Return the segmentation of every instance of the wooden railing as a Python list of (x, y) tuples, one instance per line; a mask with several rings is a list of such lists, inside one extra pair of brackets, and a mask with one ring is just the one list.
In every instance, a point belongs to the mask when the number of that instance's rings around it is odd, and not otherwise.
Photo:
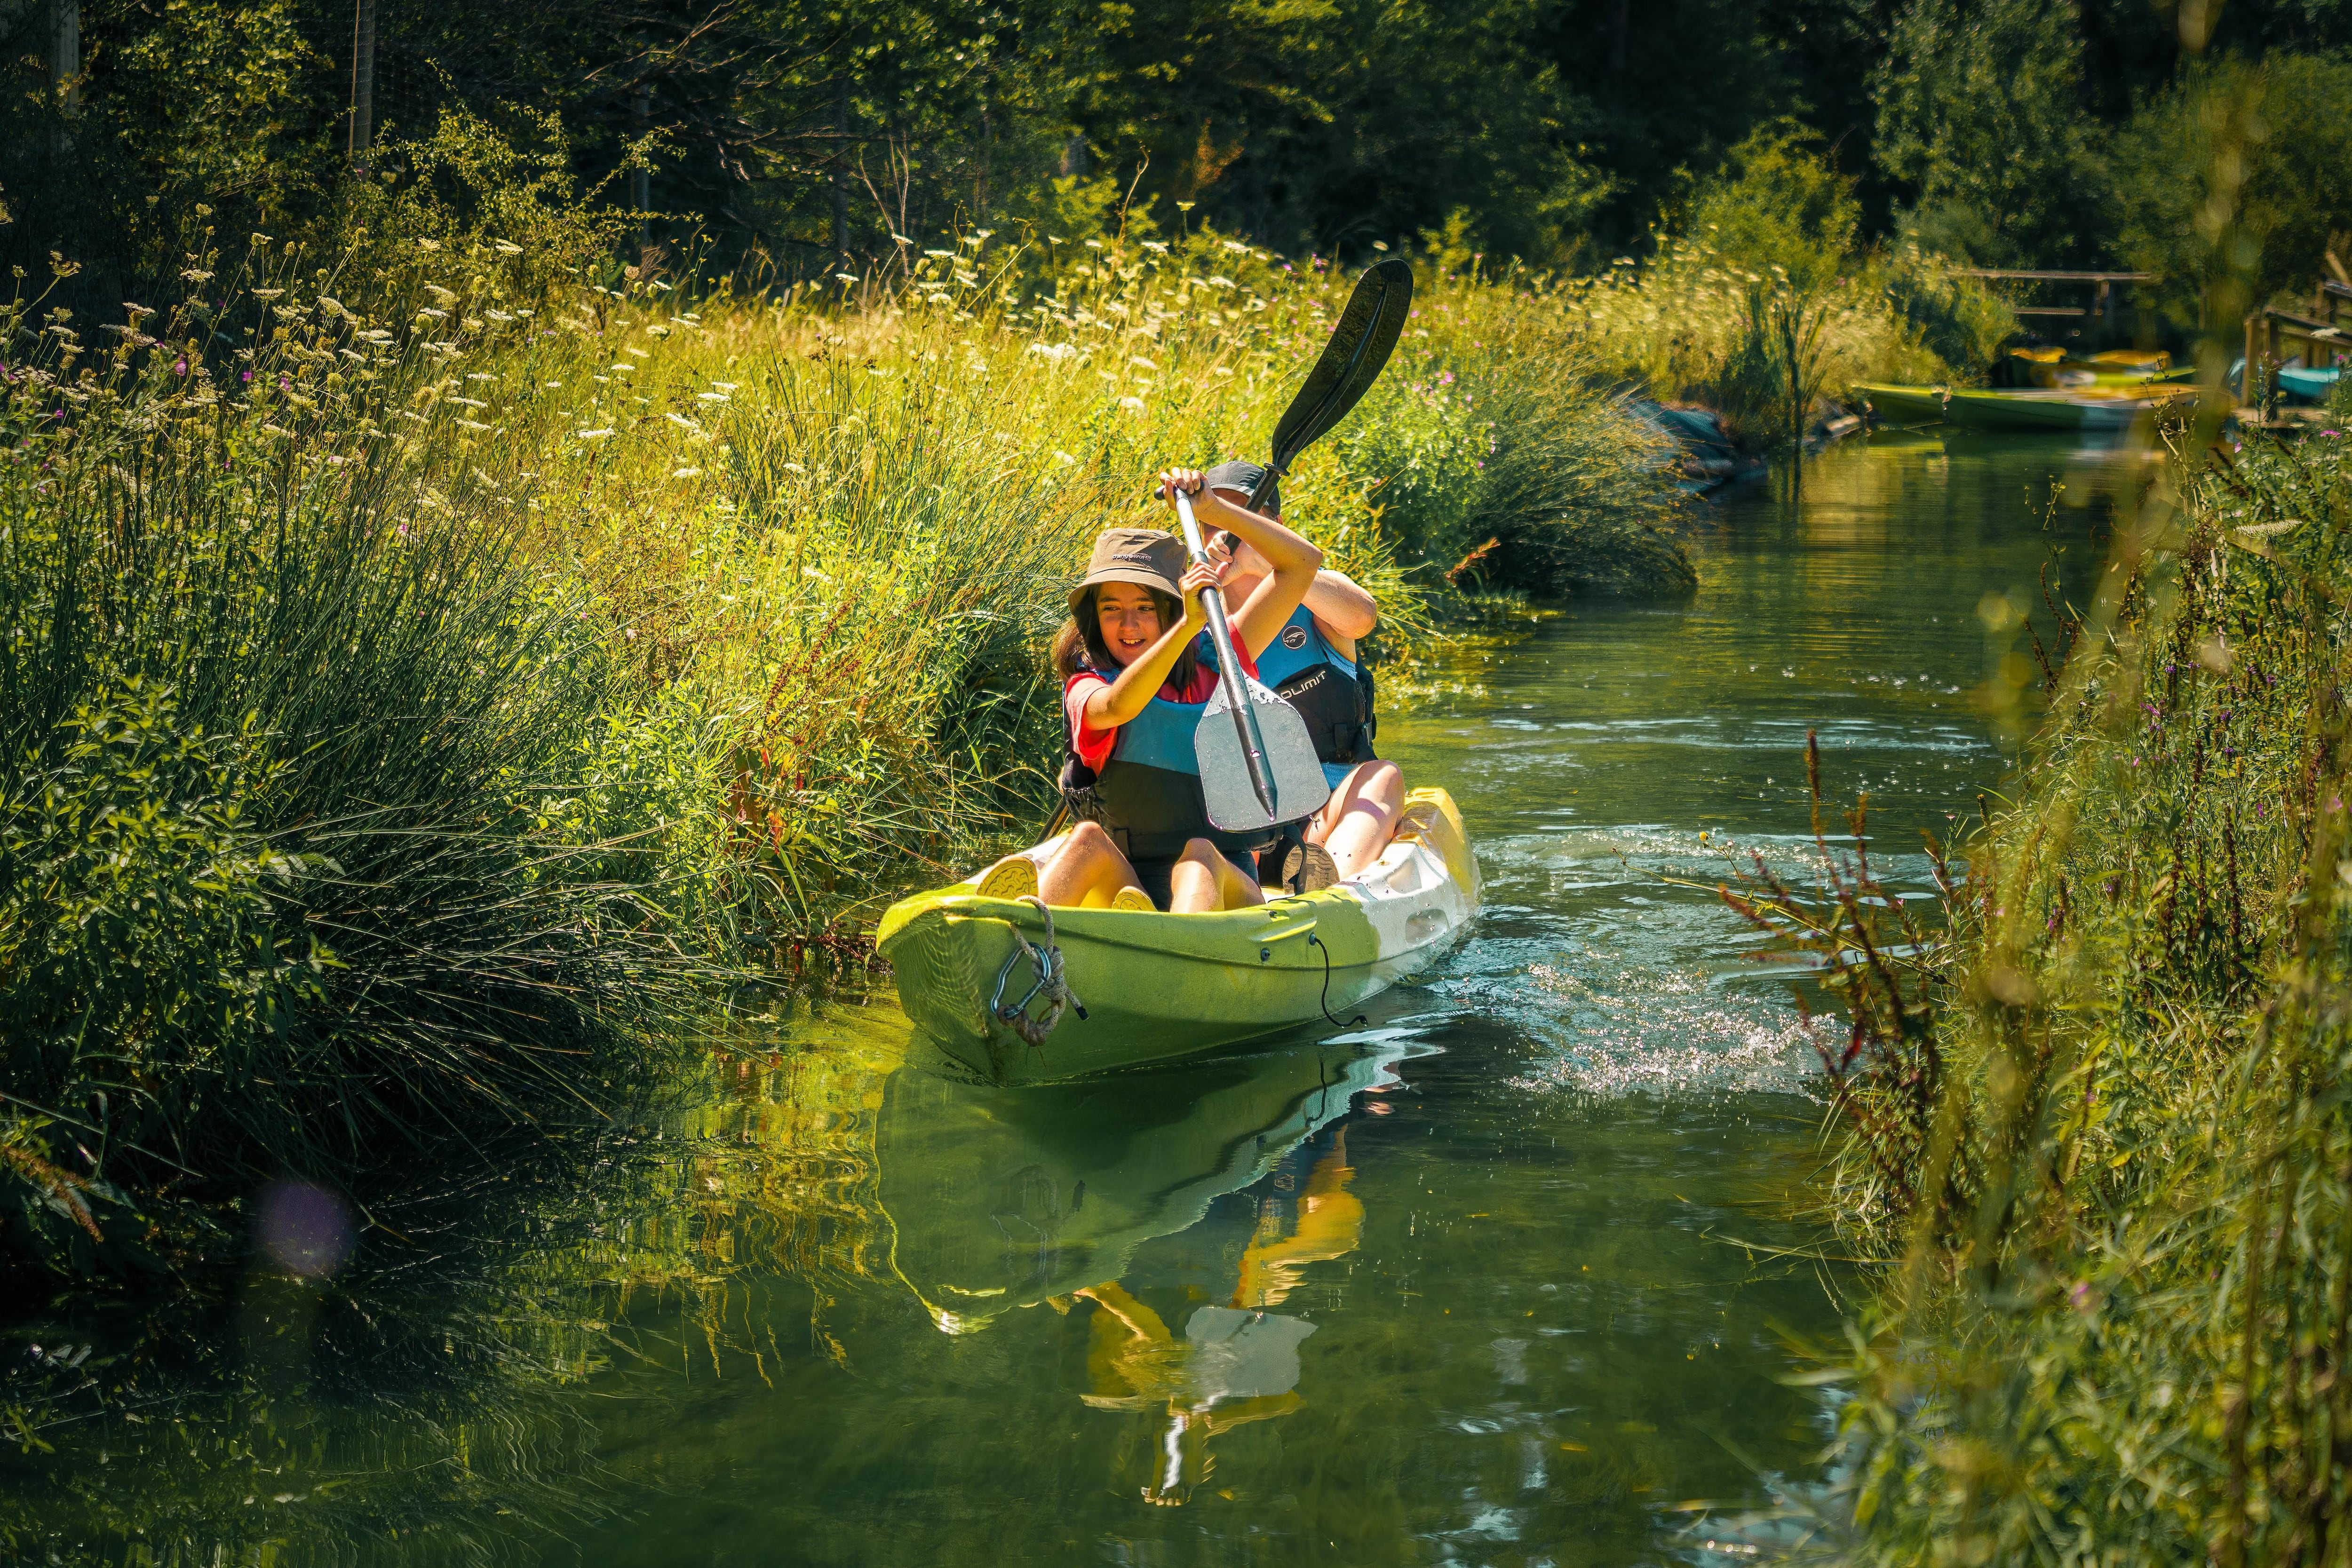
[(2315, 292), (2311, 315), (2268, 306), (2245, 318), (2245, 371), (2240, 385), (2241, 396), (2251, 396), (2254, 367), (2265, 361), (2275, 368), (2299, 352), (2305, 367), (2319, 369), (2339, 363), (2339, 359), (2352, 359), (2352, 287), (2333, 279), (2323, 279)]
[[(2114, 308), (2113, 285), (2150, 283), (2156, 281), (2157, 275), (2147, 272), (1956, 268), (1956, 275), (1999, 281), (2086, 284), (2095, 285), (2094, 301), (2089, 313), (2104, 320), (2111, 318)], [(2014, 307), (2013, 313), (2021, 317), (2082, 318), (2087, 313), (2084, 308), (2073, 307)]]

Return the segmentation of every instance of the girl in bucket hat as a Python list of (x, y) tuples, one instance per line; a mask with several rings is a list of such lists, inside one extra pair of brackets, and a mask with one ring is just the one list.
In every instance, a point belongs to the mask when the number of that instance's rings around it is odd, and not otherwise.
[(978, 892), (995, 898), (1040, 894), (1048, 904), (1204, 912), (1264, 903), (1254, 856), (1279, 840), (1278, 829), (1229, 834), (1207, 820), (1193, 751), (1193, 731), (1218, 681), (1216, 660), (1231, 655), (1253, 676), (1255, 660), (1301, 603), (1322, 562), (1320, 550), (1276, 521), (1242, 509), (1204, 489), (1200, 470), (1174, 468), (1159, 476), (1161, 498), (1172, 508), (1179, 489), (1192, 497), (1202, 527), (1228, 530), (1247, 541), (1270, 570), (1239, 607), (1227, 604), (1234, 647), (1212, 647), (1200, 591), (1223, 585), (1223, 568), (1189, 564), (1181, 542), (1165, 530), (1117, 527), (1098, 535), (1087, 573), (1070, 591), (1071, 617), (1054, 640), (1054, 663), (1065, 684), (1066, 755), (1061, 784), (1076, 824), (1060, 841), (999, 862), (982, 877)]

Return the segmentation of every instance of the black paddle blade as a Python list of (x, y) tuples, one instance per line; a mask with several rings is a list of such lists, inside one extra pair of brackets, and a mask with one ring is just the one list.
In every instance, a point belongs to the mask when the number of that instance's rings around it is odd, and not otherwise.
[(1412, 289), (1412, 267), (1401, 258), (1390, 257), (1363, 272), (1322, 354), (1276, 428), (1269, 476), (1285, 472), (1297, 455), (1353, 408), (1378, 378), (1399, 340), (1410, 310)]

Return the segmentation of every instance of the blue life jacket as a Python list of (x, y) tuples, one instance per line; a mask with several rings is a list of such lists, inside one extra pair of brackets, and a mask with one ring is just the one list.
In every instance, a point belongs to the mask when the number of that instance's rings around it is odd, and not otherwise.
[[(1066, 710), (1066, 758), (1060, 784), (1073, 816), (1100, 823), (1131, 862), (1175, 859), (1192, 838), (1204, 839), (1226, 854), (1253, 854), (1279, 841), (1277, 827), (1236, 833), (1215, 828), (1207, 818), (1193, 739), (1206, 704), (1175, 702), (1155, 695), (1138, 716), (1118, 727), (1113, 749), (1098, 774), (1077, 757)], [(1216, 653), (1205, 632), (1195, 645), (1196, 656), (1206, 668), (1216, 669)]]
[(1295, 611), (1257, 661), (1261, 681), (1289, 701), (1305, 720), (1329, 783), (1336, 788), (1354, 765), (1373, 758), (1372, 739), (1376, 726), (1371, 712), (1370, 674), (1339, 653), (1320, 632), (1311, 612), (1302, 606)]

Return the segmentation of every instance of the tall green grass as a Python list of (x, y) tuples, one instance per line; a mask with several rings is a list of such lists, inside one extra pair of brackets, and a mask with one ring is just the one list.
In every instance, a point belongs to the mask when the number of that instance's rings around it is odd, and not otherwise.
[(142, 1262), (150, 1200), (204, 1199), (282, 1172), (344, 1178), (554, 1114), (580, 1114), (635, 1054), (648, 1022), (676, 1011), (691, 962), (664, 936), (657, 906), (672, 872), (648, 846), (676, 804), (615, 758), (661, 756), (642, 717), (615, 732), (597, 722), (625, 712), (610, 612), (534, 538), (532, 500), (480, 466), (500, 428), (471, 419), (470, 372), (510, 338), (527, 359), (528, 319), (497, 308), (495, 251), (478, 246), (457, 285), (484, 314), (452, 322), (430, 299), (461, 297), (419, 268), (353, 280), (257, 239), (246, 266), (220, 277), (213, 255), (191, 256), (188, 298), (96, 325), (16, 304), (0, 314), (0, 338), (54, 345), (11, 370), (0, 480), (0, 1001), (10, 1019), (0, 1137), (16, 1248), (68, 1267)]
[(1990, 695), (2017, 716), (2042, 715), (2015, 805), (1993, 810), (1949, 883), (1948, 932), (1911, 925), (1849, 851), (1821, 897), (1759, 888), (1750, 911), (1822, 955), (1851, 1024), (1826, 1051), (1840, 1121), (1832, 1212), (1887, 1273), (1856, 1334), (1839, 1441), (1843, 1481), (1821, 1543), (1845, 1561), (2323, 1563), (2352, 1552), (2346, 1439), (2352, 1435), (2352, 756), (2345, 700), (2352, 648), (2352, 444), (2334, 432), (2298, 446), (2223, 447), (2120, 526), (2109, 560), (2079, 598), (2031, 606), (1989, 598), (1983, 614), (2008, 653)]

